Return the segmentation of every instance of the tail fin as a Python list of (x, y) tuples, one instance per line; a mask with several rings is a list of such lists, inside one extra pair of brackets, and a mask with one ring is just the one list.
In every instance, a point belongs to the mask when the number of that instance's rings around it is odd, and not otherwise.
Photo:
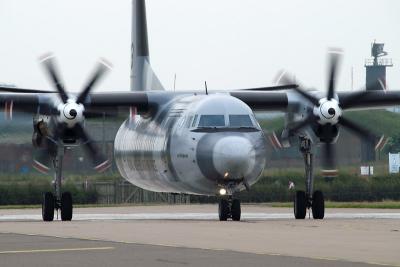
[(131, 90), (134, 91), (160, 90), (164, 90), (164, 88), (152, 69), (150, 63), (148, 43), (147, 25), (146, 14), (145, 0), (132, 0), (132, 32), (131, 55)]

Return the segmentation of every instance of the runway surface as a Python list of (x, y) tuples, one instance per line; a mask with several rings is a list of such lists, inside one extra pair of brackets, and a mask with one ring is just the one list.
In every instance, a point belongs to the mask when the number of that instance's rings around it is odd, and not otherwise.
[[(218, 222), (216, 213), (217, 205), (184, 205), (182, 206), (154, 206), (76, 209), (73, 222), (57, 222), (45, 223), (40, 221), (40, 210), (0, 210), (0, 253), (0, 263), (6, 262), (10, 266), (19, 266), (25, 260), (30, 266), (51, 265), (56, 259), (60, 259), (60, 265), (70, 257), (68, 266), (107, 266), (120, 266), (124, 265), (141, 266), (177, 266), (181, 265), (198, 266), (366, 266), (370, 264), (380, 265), (400, 266), (400, 210), (335, 209), (327, 210), (327, 220), (294, 220), (290, 209), (261, 206), (243, 206), (243, 222)], [(35, 252), (24, 252), (31, 250), (40, 250)], [(69, 250), (63, 248), (74, 248)]]
[(240, 266), (318, 266), (337, 267), (354, 266), (374, 266), (360, 263), (353, 263), (338, 261), (328, 261), (295, 257), (262, 255), (229, 251), (220, 251), (199, 249), (179, 248), (149, 245), (116, 243), (118, 242), (93, 241), (37, 236), (32, 236), (13, 234), (0, 234), (0, 256), (1, 266), (28, 266), (32, 267), (53, 266), (113, 266), (117, 267), (122, 266), (141, 266), (146, 267), (169, 266), (217, 266), (221, 267)]
[[(100, 220), (104, 221), (111, 220), (205, 220), (205, 221), (218, 219), (218, 215), (215, 213), (183, 213), (179, 214), (165, 213), (159, 213), (155, 214), (149, 213), (125, 214), (112, 214), (96, 213), (94, 214), (78, 214), (74, 217), (74, 221), (83, 221)], [(387, 212), (385, 213), (356, 213), (352, 214), (346, 213), (341, 213), (329, 214), (324, 218), (329, 219), (400, 219), (400, 213), (391, 213)], [(292, 219), (294, 214), (288, 213), (242, 213), (242, 220), (253, 220), (255, 221), (279, 219)], [(0, 221), (42, 221), (42, 216), (37, 214), (25, 215), (0, 215)]]
[[(104, 221), (111, 220), (196, 220), (213, 221), (218, 220), (217, 207), (212, 205), (180, 205), (178, 206), (135, 206), (104, 208), (82, 208), (74, 210), (74, 221), (81, 221), (100, 220)], [(326, 212), (325, 219), (400, 219), (400, 210), (384, 209), (330, 209)], [(243, 205), (242, 212), (242, 220), (258, 221), (284, 219), (293, 219), (293, 213), (291, 208), (272, 208), (267, 206), (249, 205)], [(0, 210), (0, 222), (5, 221), (42, 221), (41, 211), (36, 209), (24, 209), (22, 210)]]

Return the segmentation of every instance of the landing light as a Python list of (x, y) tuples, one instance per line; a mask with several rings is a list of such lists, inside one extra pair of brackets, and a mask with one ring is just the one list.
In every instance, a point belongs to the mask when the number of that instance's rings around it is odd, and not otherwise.
[(219, 190), (219, 194), (222, 195), (226, 195), (227, 191), (226, 189), (222, 188)]

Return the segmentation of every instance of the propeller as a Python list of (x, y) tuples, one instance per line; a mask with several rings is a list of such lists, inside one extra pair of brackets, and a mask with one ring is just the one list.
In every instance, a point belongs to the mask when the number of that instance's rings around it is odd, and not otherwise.
[[(322, 157), (323, 173), (327, 176), (335, 176), (337, 172), (336, 168), (334, 143), (339, 131), (339, 126), (346, 128), (364, 140), (375, 143), (378, 137), (358, 124), (348, 119), (343, 116), (343, 111), (352, 107), (362, 97), (367, 94), (367, 91), (362, 91), (356, 92), (345, 100), (347, 102), (340, 103), (336, 93), (336, 79), (338, 67), (341, 57), (341, 51), (330, 51), (329, 56), (328, 81), (327, 86), (327, 92), (325, 97), (319, 98), (305, 90), (300, 86), (292, 88), (306, 99), (313, 105), (312, 113), (308, 115), (305, 119), (292, 125), (288, 130), (291, 135), (308, 126), (312, 126), (316, 129), (316, 133), (323, 145), (322, 152)], [(284, 72), (280, 78), (283, 83), (294, 84), (291, 78)]]
[(103, 156), (95, 145), (93, 140), (85, 130), (83, 124), (85, 119), (85, 115), (89, 115), (85, 111), (85, 105), (87, 102), (87, 97), (94, 87), (101, 79), (108, 70), (111, 69), (111, 65), (104, 60), (99, 61), (98, 65), (81, 92), (77, 97), (69, 95), (66, 90), (58, 72), (55, 61), (54, 56), (50, 55), (45, 55), (40, 61), (52, 85), (58, 93), (61, 103), (55, 105), (55, 110), (53, 115), (56, 116), (56, 123), (52, 134), (47, 137), (47, 147), (45, 153), (53, 155), (57, 149), (53, 149), (61, 142), (68, 143), (73, 143), (77, 140), (81, 141), (86, 152), (92, 159), (95, 166), (95, 170), (99, 172), (103, 172), (111, 166), (110, 162)]

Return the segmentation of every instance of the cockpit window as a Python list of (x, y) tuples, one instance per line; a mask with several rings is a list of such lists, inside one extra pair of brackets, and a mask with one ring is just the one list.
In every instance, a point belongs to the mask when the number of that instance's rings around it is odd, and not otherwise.
[(195, 126), (197, 122), (198, 115), (196, 114), (193, 120), (191, 127), (195, 127)]
[(229, 115), (229, 126), (232, 127), (254, 127), (253, 123), (249, 115)]
[(186, 128), (190, 128), (190, 126), (192, 122), (193, 116), (190, 116), (186, 118), (185, 122), (185, 126)]
[(198, 127), (221, 127), (225, 126), (225, 120), (224, 115), (202, 115), (200, 118), (199, 124)]

